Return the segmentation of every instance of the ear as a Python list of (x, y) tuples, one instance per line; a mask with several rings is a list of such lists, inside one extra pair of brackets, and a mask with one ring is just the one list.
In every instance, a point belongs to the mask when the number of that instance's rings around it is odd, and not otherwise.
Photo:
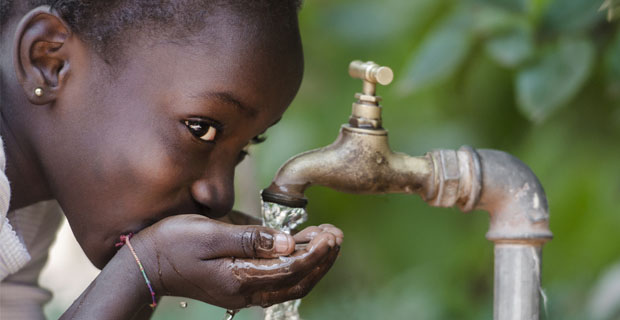
[(65, 83), (70, 69), (70, 51), (65, 44), (67, 40), (71, 35), (70, 29), (63, 19), (53, 12), (49, 6), (41, 6), (32, 10), (25, 15), (18, 25), (13, 46), (14, 68), (18, 79), (31, 103), (39, 105), (48, 104), (54, 101)]

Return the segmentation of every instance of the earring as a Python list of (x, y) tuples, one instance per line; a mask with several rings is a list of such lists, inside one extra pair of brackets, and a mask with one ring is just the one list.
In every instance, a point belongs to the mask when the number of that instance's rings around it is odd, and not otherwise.
[(39, 87), (38, 87), (34, 89), (34, 92), (35, 96), (40, 97), (43, 95), (43, 89)]

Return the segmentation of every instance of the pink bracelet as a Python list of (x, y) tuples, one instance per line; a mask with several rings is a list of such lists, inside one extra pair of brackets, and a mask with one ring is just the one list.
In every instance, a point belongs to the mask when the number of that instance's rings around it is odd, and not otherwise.
[(147, 276), (144, 269), (142, 264), (129, 240), (133, 235), (133, 233), (128, 233), (130, 234), (120, 236), (120, 242), (116, 243), (116, 247), (120, 247), (126, 244), (131, 252), (135, 260), (138, 265), (144, 279), (151, 294), (152, 302), (149, 306), (154, 309), (157, 305), (155, 293)]

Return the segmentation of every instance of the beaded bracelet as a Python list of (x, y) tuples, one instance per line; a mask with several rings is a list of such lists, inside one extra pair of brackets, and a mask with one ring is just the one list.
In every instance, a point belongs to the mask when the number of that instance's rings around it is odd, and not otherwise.
[(120, 242), (116, 243), (116, 247), (120, 247), (126, 244), (131, 252), (135, 260), (138, 265), (144, 279), (151, 294), (152, 302), (149, 306), (154, 309), (157, 305), (155, 293), (147, 276), (144, 269), (142, 264), (135, 251), (129, 240), (133, 235), (133, 233), (128, 233), (130, 234), (120, 236)]

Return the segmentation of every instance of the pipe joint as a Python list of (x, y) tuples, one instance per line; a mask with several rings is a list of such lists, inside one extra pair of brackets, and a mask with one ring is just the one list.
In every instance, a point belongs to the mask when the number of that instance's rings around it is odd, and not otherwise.
[(472, 148), (468, 146), (463, 146), (458, 151), (452, 150), (434, 150), (428, 154), (432, 160), (433, 172), (433, 176), (425, 199), (431, 206), (446, 207), (451, 207), (457, 205), (462, 211), (467, 212), (473, 210), (479, 199), (480, 195), (482, 180), (479, 157), (476, 151)]

